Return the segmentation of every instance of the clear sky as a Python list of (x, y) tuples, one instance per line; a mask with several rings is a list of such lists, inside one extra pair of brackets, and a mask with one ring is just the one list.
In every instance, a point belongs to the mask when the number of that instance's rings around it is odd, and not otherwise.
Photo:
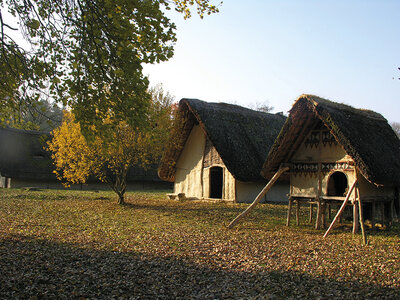
[(380, 113), (390, 121), (400, 122), (400, 52), (400, 0), (225, 0), (220, 9), (220, 13), (206, 17), (202, 20), (195, 16), (188, 20), (176, 13), (169, 14), (177, 26), (177, 40), (174, 57), (170, 60), (156, 65), (145, 66), (145, 74), (149, 75), (151, 84), (162, 83), (165, 89), (178, 99), (184, 98), (196, 98), (211, 102), (228, 102), (246, 106), (267, 101), (274, 107), (274, 112), (288, 111), (297, 97), (304, 93), (314, 94), (334, 101), (348, 104), (358, 108), (370, 109)]

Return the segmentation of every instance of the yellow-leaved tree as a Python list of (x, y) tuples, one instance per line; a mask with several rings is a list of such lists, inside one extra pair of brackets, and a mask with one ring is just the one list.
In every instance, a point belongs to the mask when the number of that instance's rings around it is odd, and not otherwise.
[(163, 91), (160, 85), (149, 90), (152, 98), (146, 117), (146, 122), (142, 126), (133, 128), (127, 122), (121, 121), (116, 124), (106, 117), (100, 126), (93, 126), (89, 128), (90, 134), (85, 137), (82, 133), (81, 127), (71, 112), (65, 111), (61, 126), (52, 132), (52, 138), (48, 143), (48, 149), (52, 152), (52, 156), (56, 168), (55, 172), (58, 179), (63, 181), (66, 186), (72, 184), (85, 183), (90, 176), (94, 176), (101, 181), (109, 184), (118, 197), (118, 204), (125, 204), (124, 197), (127, 185), (127, 174), (129, 169), (134, 166), (140, 166), (145, 167), (159, 159), (169, 136), (172, 125), (174, 105), (172, 103), (173, 97)]

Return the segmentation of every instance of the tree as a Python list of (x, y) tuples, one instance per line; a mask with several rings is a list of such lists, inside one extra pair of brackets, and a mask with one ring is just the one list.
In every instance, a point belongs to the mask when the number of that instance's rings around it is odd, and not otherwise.
[(250, 107), (251, 109), (267, 113), (269, 113), (275, 108), (272, 106), (270, 106), (268, 101), (260, 102), (257, 101), (255, 104), (250, 105)]
[(24, 117), (23, 121), (31, 125), (35, 128), (32, 129), (49, 132), (61, 125), (62, 118), (63, 112), (63, 108), (60, 108), (56, 103), (52, 103), (48, 100), (43, 99), (29, 106), (27, 111)]
[(391, 125), (394, 131), (400, 139), (400, 123), (398, 122), (392, 122)]
[[(156, 0), (152, 1), (114, 0), (0, 0), (0, 65), (2, 71), (0, 77), (0, 107), (24, 109), (43, 97), (50, 98), (69, 106), (83, 129), (103, 124), (103, 120), (107, 117), (117, 125), (121, 121), (128, 122), (131, 127), (140, 126), (145, 120), (146, 111), (149, 107), (148, 80), (143, 76), (141, 64), (165, 61), (172, 57), (174, 44), (176, 40), (175, 25), (164, 13), (164, 8), (168, 9), (172, 6), (186, 18), (191, 16), (191, 9), (194, 5), (201, 18), (206, 14), (217, 12), (218, 8), (207, 0)], [(19, 35), (24, 38), (24, 43), (15, 38)]]
[(65, 185), (85, 183), (91, 175), (104, 182), (109, 184), (117, 195), (119, 204), (124, 204), (124, 198), (127, 182), (126, 178), (129, 168), (133, 166), (141, 166), (145, 167), (159, 158), (168, 139), (172, 124), (172, 98), (169, 94), (164, 92), (160, 85), (150, 90), (152, 99), (147, 117), (147, 126), (139, 128), (130, 126), (127, 122), (121, 121), (117, 124), (108, 117), (104, 119), (101, 130), (92, 127), (93, 133), (89, 139), (84, 137), (80, 124), (75, 118), (74, 113), (66, 111), (61, 126), (52, 132), (52, 138), (48, 143), (48, 148), (51, 152), (56, 168), (55, 172), (58, 178), (65, 181)]
[(0, 124), (10, 127), (15, 128), (30, 130), (37, 130), (49, 132), (61, 124), (62, 116), (62, 109), (55, 103), (43, 99), (28, 105), (15, 107), (12, 109), (10, 109), (5, 106), (0, 108), (1, 114), (5, 115), (4, 116), (1, 121)]

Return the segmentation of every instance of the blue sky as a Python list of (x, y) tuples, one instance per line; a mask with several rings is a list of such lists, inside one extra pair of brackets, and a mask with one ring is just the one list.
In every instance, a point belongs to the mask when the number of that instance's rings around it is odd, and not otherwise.
[(149, 75), (151, 84), (161, 83), (178, 101), (182, 98), (196, 98), (211, 102), (227, 102), (247, 106), (267, 101), (274, 107), (274, 112), (282, 111), (287, 112), (297, 97), (305, 92), (360, 108), (370, 109), (380, 113), (390, 121), (400, 122), (400, 71), (396, 68), (400, 67), (400, 0), (365, 0), (361, 1), (321, 0), (258, 0), (225, 0), (220, 9), (220, 13), (206, 17), (202, 20), (195, 16), (188, 20), (176, 13), (168, 14), (177, 25), (177, 40), (174, 57), (170, 60), (156, 65), (145, 66), (145, 74)]

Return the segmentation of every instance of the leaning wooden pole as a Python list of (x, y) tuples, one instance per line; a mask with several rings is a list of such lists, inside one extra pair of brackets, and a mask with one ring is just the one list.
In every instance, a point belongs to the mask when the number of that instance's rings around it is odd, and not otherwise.
[(233, 228), (238, 221), (243, 218), (247, 215), (248, 215), (251, 210), (260, 202), (262, 198), (269, 190), (280, 176), (282, 174), (288, 170), (289, 170), (289, 167), (281, 167), (275, 174), (263, 189), (258, 195), (250, 206), (233, 220), (228, 226), (228, 228)]
[(362, 205), (361, 198), (359, 191), (358, 185), (357, 183), (356, 189), (356, 193), (358, 201), (359, 216), (359, 220), (362, 234), (363, 240), (363, 244), (366, 245), (367, 245), (367, 238), (365, 230), (364, 222), (363, 217)]
[(344, 210), (345, 207), (350, 198), (350, 196), (357, 182), (357, 179), (356, 179), (349, 190), (344, 201), (343, 201), (342, 205), (330, 225), (323, 237), (325, 238), (333, 228), (336, 222), (337, 221)]

